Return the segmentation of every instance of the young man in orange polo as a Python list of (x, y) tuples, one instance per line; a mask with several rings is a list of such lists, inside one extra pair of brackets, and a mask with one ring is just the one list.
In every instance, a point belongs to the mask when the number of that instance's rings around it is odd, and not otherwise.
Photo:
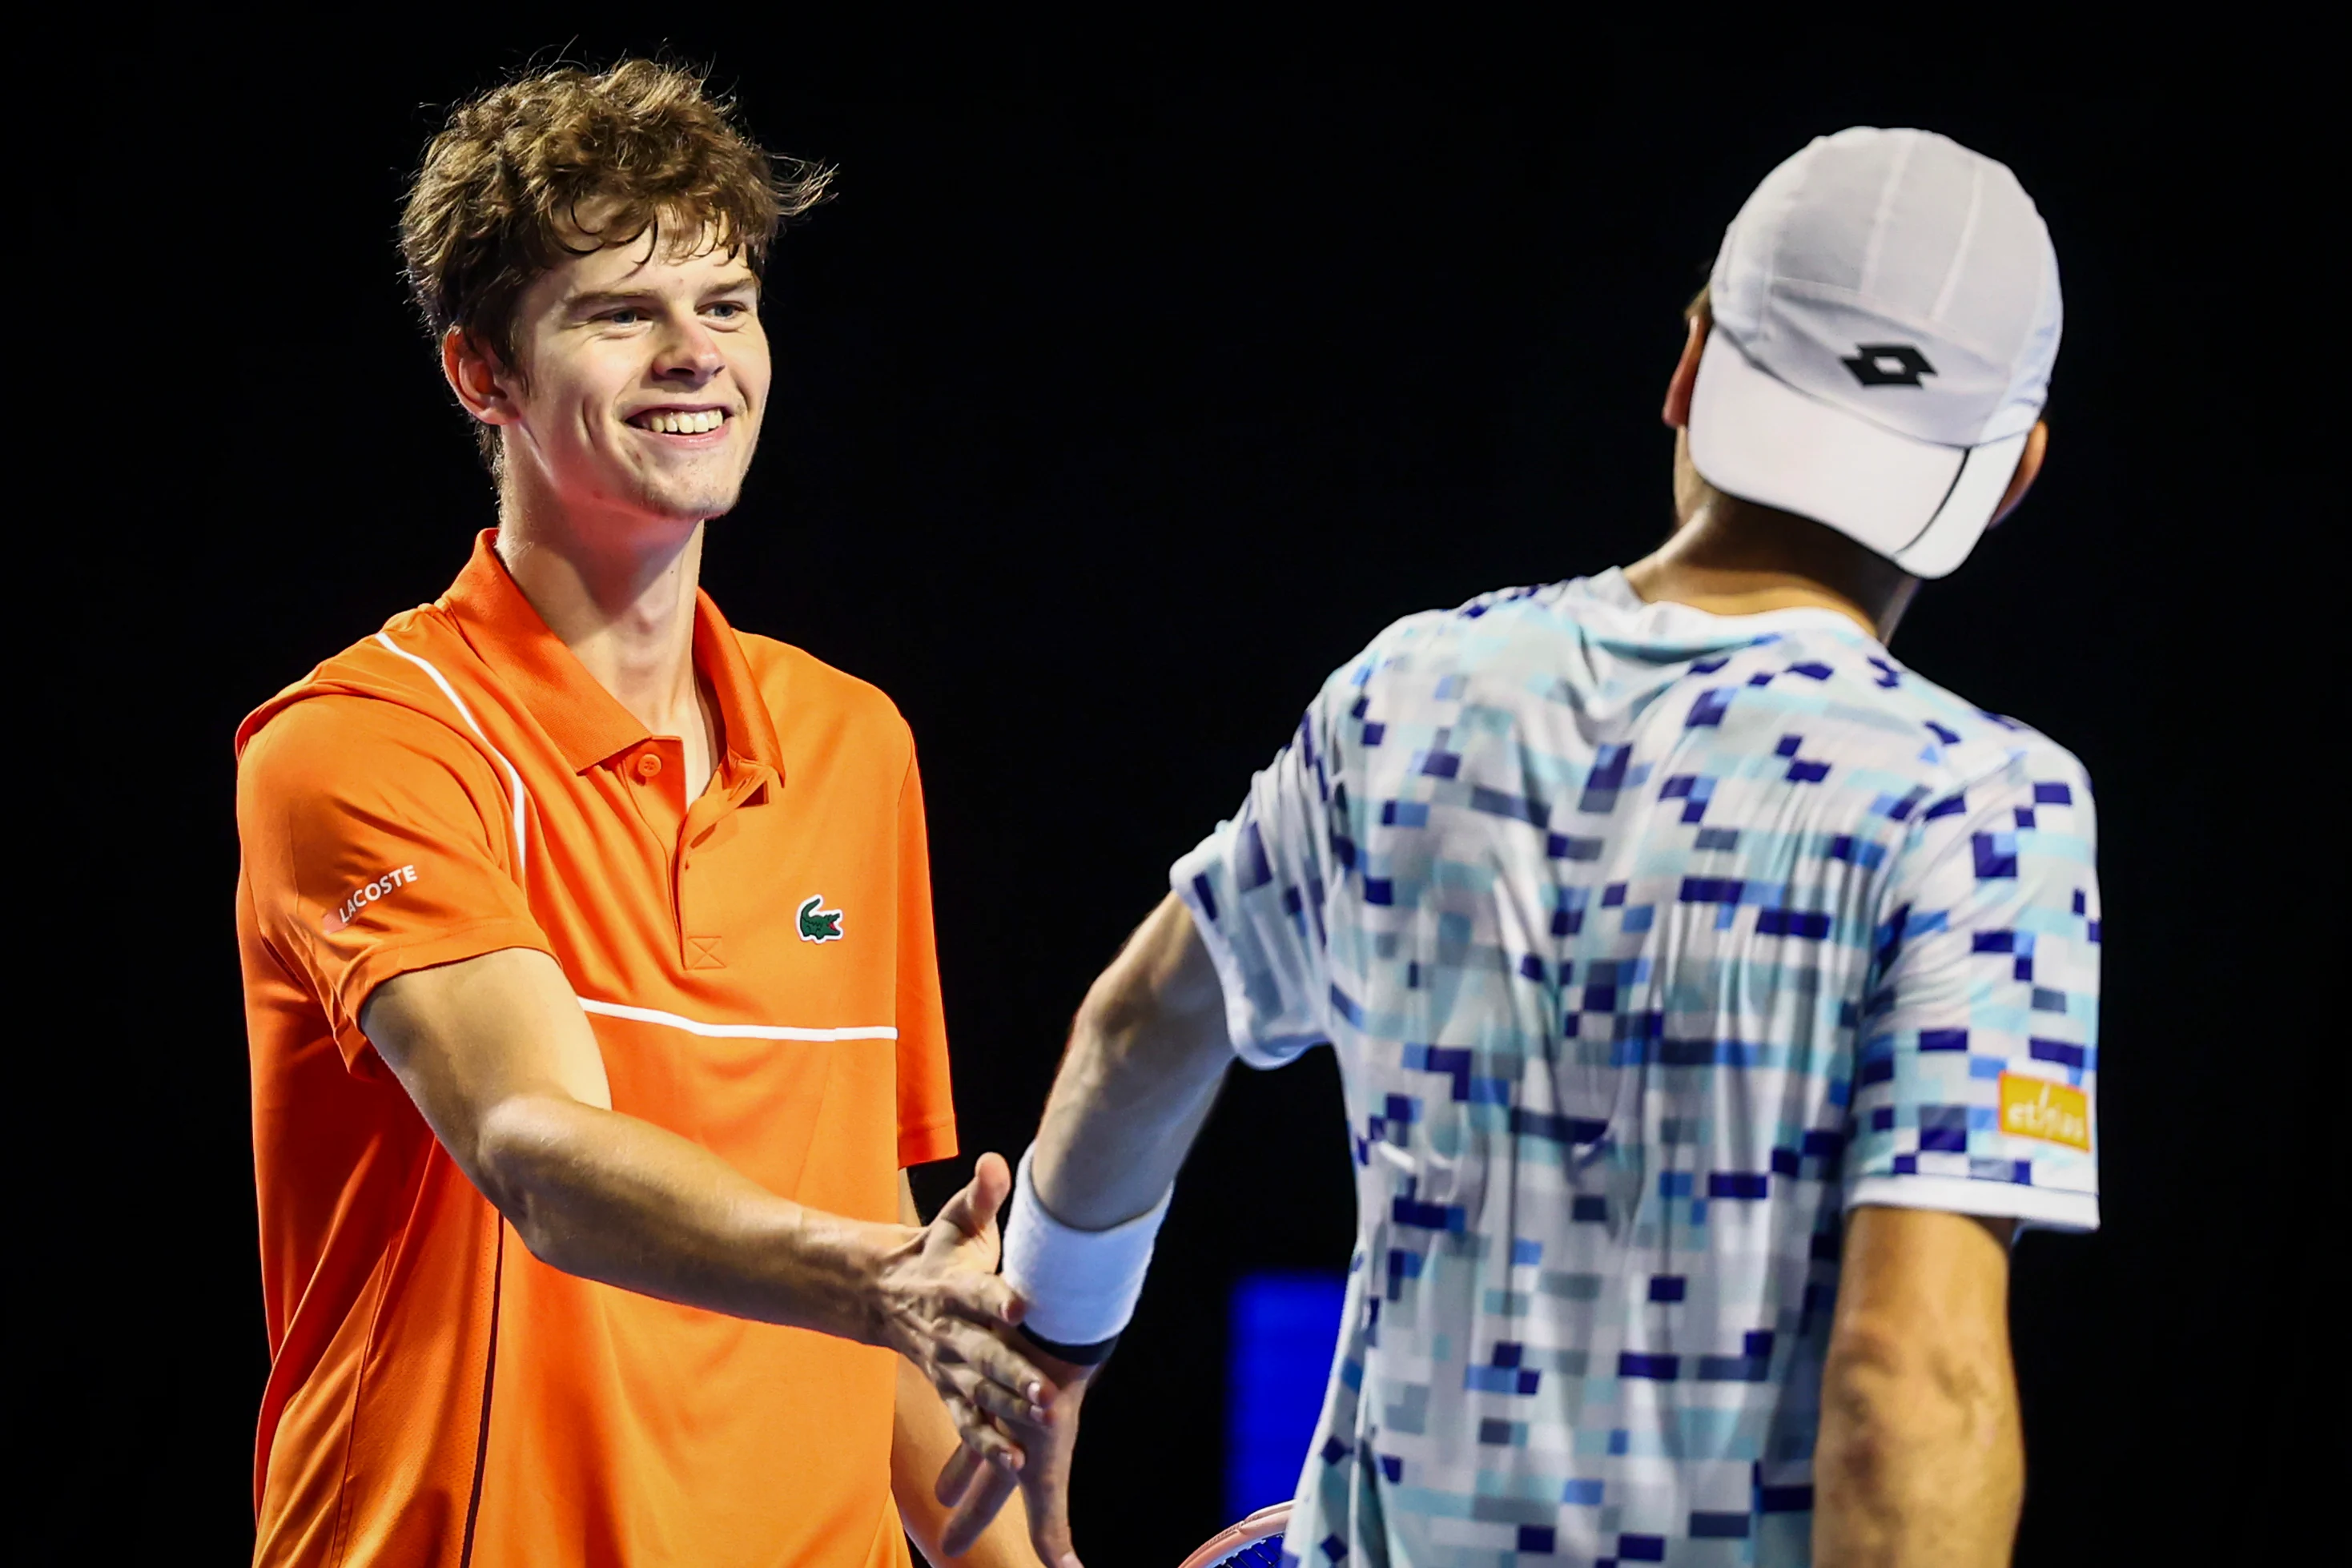
[[(240, 935), (252, 1056), (265, 1295), (273, 1357), (257, 1445), (257, 1562), (272, 1564), (745, 1563), (869, 1568), (908, 1562), (901, 1519), (934, 1559), (942, 1513), (929, 1484), (960, 1438), (1017, 1462), (1000, 1421), (1035, 1417), (1053, 1391), (1005, 1336), (1021, 1306), (992, 1272), (1006, 1168), (993, 1154), (931, 1226), (918, 1223), (902, 1168), (956, 1150), (933, 945), (921, 792), (908, 729), (883, 694), (787, 645), (734, 631), (697, 585), (704, 524), (735, 504), (770, 392), (759, 278), (777, 225), (822, 195), (826, 172), (770, 163), (688, 74), (637, 60), (599, 76), (565, 68), (519, 79), (460, 108), (429, 150), (404, 220), (405, 260), (452, 389), (478, 426), (498, 479), (499, 521), (441, 600), (402, 614), (260, 708), (239, 730)], [(967, 1561), (1034, 1564), (1021, 1521), (1003, 1520)]]

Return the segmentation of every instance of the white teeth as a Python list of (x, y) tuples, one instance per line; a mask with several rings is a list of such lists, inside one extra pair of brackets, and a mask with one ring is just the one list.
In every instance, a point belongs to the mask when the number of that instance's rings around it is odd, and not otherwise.
[(689, 414), (646, 414), (644, 427), (660, 435), (702, 435), (708, 430), (717, 430), (727, 422), (727, 412), (722, 409), (697, 409)]
[(724, 423), (726, 416), (723, 411), (712, 409), (683, 413), (657, 412), (644, 416), (643, 426), (656, 433), (676, 434), (698, 434), (716, 429)]

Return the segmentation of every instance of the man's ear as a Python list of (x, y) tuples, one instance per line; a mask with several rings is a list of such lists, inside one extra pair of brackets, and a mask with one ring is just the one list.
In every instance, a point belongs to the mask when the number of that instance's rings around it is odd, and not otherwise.
[(1703, 312), (1693, 315), (1689, 321), (1685, 344), (1669, 384), (1662, 414), (1663, 422), (1672, 428), (1680, 429), (1686, 427), (1701, 354), (1711, 326), (1711, 317)]
[(2007, 487), (1987, 527), (1996, 526), (2021, 502), (2037, 477), (2046, 455), (2049, 433), (2046, 422), (2038, 420), (2032, 430)]
[(486, 424), (501, 425), (516, 422), (520, 414), (511, 389), (516, 377), (477, 338), (461, 328), (452, 327), (444, 335), (441, 345), (444, 375), (466, 412)]

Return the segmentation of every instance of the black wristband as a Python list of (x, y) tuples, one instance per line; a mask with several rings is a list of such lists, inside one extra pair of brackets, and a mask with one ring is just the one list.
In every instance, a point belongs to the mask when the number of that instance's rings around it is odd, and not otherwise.
[(1019, 1326), (1017, 1331), (1023, 1338), (1052, 1356), (1067, 1363), (1088, 1367), (1099, 1365), (1108, 1359), (1118, 1342), (1119, 1336), (1116, 1334), (1090, 1344), (1069, 1344), (1047, 1339), (1033, 1331), (1024, 1324)]

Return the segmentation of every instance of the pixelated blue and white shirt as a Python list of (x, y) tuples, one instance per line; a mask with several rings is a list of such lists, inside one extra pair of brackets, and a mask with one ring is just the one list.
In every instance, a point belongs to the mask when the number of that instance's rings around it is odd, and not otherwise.
[(2092, 800), (2079, 763), (2052, 741), (1923, 681), (1844, 616), (1810, 608), (1733, 618), (1640, 599), (1619, 571), (1404, 618), (1330, 679), (1237, 814), (1171, 869), (1222, 974), (1234, 1049), (1266, 1067), (1328, 1040), (1340, 1060), (1359, 1179), (1360, 1232), (1339, 1349), (1286, 1549), (1307, 1564), (1797, 1563), (1808, 1560), (1817, 1397), (1846, 1207), (1859, 1204), (1925, 1206), (2083, 1230), (2097, 1225), (2094, 1114), (2099, 926)]

